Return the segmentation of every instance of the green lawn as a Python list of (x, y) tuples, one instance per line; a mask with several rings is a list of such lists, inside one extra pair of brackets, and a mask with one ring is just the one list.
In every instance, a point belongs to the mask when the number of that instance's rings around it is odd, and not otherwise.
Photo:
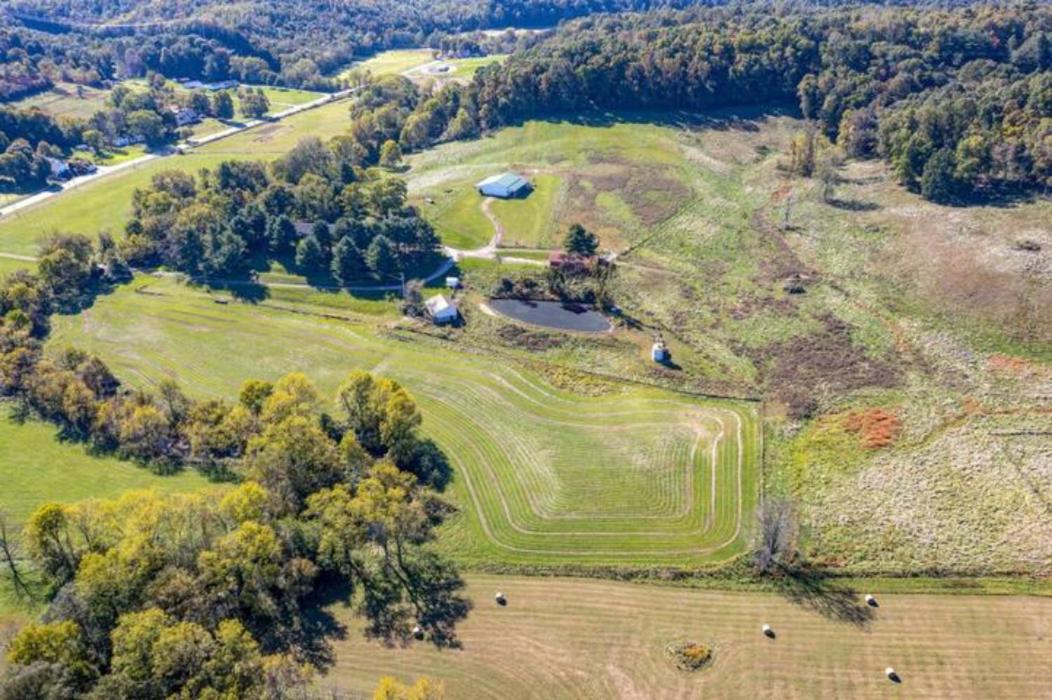
[(480, 197), (473, 181), (461, 181), (452, 187), (434, 188), (424, 197), (415, 198), (423, 213), (433, 224), (443, 243), (461, 249), (472, 249), (484, 246), (494, 237), (494, 225), (482, 209), (484, 204), (504, 228), (503, 245), (513, 247), (550, 247), (558, 245), (559, 234), (554, 229), (554, 204), (563, 188), (561, 177), (542, 174), (530, 178), (535, 188), (526, 198), (505, 200)]
[(452, 66), (452, 71), (444, 74), (455, 78), (470, 81), (478, 70), (487, 65), (503, 63), (509, 57), (505, 54), (494, 54), (488, 56), (446, 60), (445, 62)]
[(561, 178), (554, 175), (539, 174), (530, 178), (535, 189), (525, 198), (504, 200), (494, 199), (491, 204), (491, 210), (504, 227), (505, 233), (502, 245), (508, 247), (558, 247), (561, 242), (561, 231), (556, 230), (554, 215), (555, 204), (564, 186)]
[(53, 426), (39, 421), (16, 422), (12, 417), (10, 407), (0, 404), (0, 480), (3, 484), (0, 494), (0, 507), (15, 524), (22, 524), (37, 506), (47, 501), (73, 502), (94, 497), (114, 497), (129, 489), (154, 489), (164, 492), (189, 491), (212, 486), (207, 480), (192, 469), (169, 476), (157, 475), (146, 468), (113, 458), (93, 456), (81, 444), (60, 441)]
[(262, 88), (271, 105), (270, 113), (279, 112), (291, 107), (310, 102), (324, 96), (325, 93), (291, 88), (266, 86)]
[[(443, 447), (455, 470), (451, 494), (461, 509), (439, 542), (468, 566), (609, 564), (685, 566), (724, 561), (744, 550), (756, 497), (757, 421), (752, 405), (712, 402), (651, 388), (615, 385), (604, 396), (584, 397), (554, 388), (536, 375), (505, 360), (464, 353), (420, 337), (401, 343), (376, 326), (309, 314), (281, 309), (283, 302), (267, 300), (257, 304), (215, 304), (213, 297), (166, 280), (142, 279), (100, 300), (82, 315), (56, 318), (52, 346), (74, 345), (99, 353), (127, 382), (148, 384), (168, 375), (176, 376), (197, 396), (234, 396), (241, 382), (252, 377), (273, 378), (289, 371), (305, 371), (329, 394), (351, 369), (364, 369), (402, 381), (419, 401), (425, 417), (425, 432)], [(251, 361), (245, 362), (245, 348), (251, 348)]]
[(33, 262), (0, 256), (0, 277), (15, 271), (17, 270), (28, 269), (35, 267)]
[(426, 203), (421, 200), (419, 205), (423, 213), (433, 224), (444, 244), (463, 249), (474, 249), (486, 245), (494, 235), (494, 226), (481, 210), (483, 199), (471, 183), (463, 183), (451, 192), (436, 192), (430, 197), (435, 204)]
[(104, 178), (53, 198), (37, 206), (0, 220), (0, 252), (30, 255), (35, 254), (37, 241), (48, 232), (56, 230), (94, 235), (102, 230), (120, 233), (130, 213), (133, 190), (147, 185), (154, 174), (172, 168), (194, 172), (229, 159), (258, 159), (271, 160), (286, 153), (301, 139), (309, 135), (327, 138), (343, 132), (348, 125), (347, 104), (338, 102), (298, 114), (276, 123), (263, 126), (199, 148), (188, 154), (159, 159)]
[(145, 145), (131, 145), (126, 147), (109, 149), (101, 155), (96, 154), (91, 151), (74, 150), (71, 155), (72, 157), (79, 158), (92, 162), (98, 165), (113, 166), (143, 156), (147, 151)]
[(379, 53), (363, 61), (354, 64), (338, 76), (343, 77), (356, 70), (366, 70), (375, 77), (381, 77), (399, 74), (418, 66), (425, 64), (433, 60), (433, 51), (429, 49), (406, 49), (402, 50), (392, 50)]

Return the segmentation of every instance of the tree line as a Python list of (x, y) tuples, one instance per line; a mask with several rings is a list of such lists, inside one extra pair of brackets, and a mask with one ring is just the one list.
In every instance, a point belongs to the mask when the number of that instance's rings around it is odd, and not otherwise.
[(352, 131), (364, 136), (363, 144), (390, 137), (406, 152), (527, 119), (600, 110), (649, 109), (694, 111), (736, 105), (797, 104), (804, 115), (851, 157), (887, 159), (900, 182), (931, 199), (946, 201), (1006, 190), (1043, 190), (1052, 184), (1052, 149), (1047, 134), (1052, 112), (1052, 10), (1048, 6), (1012, 5), (948, 9), (914, 8), (787, 9), (779, 12), (750, 5), (732, 8), (699, 8), (677, 13), (592, 17), (574, 22), (502, 64), (481, 68), (470, 87), (448, 85), (431, 95), (392, 81), (374, 90), (389, 100), (364, 101)]
[[(10, 643), (0, 698), (286, 698), (295, 692), (307, 696), (312, 665), (325, 661), (325, 634), (316, 605), (323, 591), (353, 603), (367, 621), (367, 633), (387, 639), (427, 636), (438, 645), (455, 642), (455, 625), (470, 609), (455, 569), (428, 546), (449, 508), (434, 492), (449, 476), (444, 454), (418, 433), (422, 418), (410, 394), (394, 381), (352, 371), (328, 403), (304, 374), (245, 382), (236, 400), (193, 400), (168, 380), (151, 390), (126, 388), (99, 358), (74, 349), (44, 354), (49, 315), (113, 283), (112, 242), (93, 243), (80, 236), (55, 236), (45, 244), (37, 273), (17, 272), (0, 282), (0, 391), (24, 412), (56, 423), (67, 437), (163, 471), (190, 466), (237, 482), (231, 489), (182, 495), (130, 492), (114, 500), (42, 504), (29, 519), (17, 544), (5, 536), (4, 552), (19, 545), (43, 579), (48, 609), (41, 621), (24, 626)], [(22, 591), (29, 592), (12, 554), (8, 562)]]
[[(182, 0), (164, 5), (163, 12), (153, 5), (115, 0), (94, 1), (88, 13), (78, 0), (16, 0), (7, 4), (12, 14), (45, 18), (34, 26), (57, 34), (83, 35), (106, 44), (122, 42), (134, 33), (137, 42), (156, 40), (168, 46), (191, 34), (214, 45), (204, 56), (215, 53), (217, 62), (227, 60), (233, 69), (235, 59), (252, 60), (252, 68), (277, 74), (286, 84), (308, 86), (358, 56), (390, 48), (438, 46), (443, 37), (484, 29), (514, 27), (551, 27), (566, 19), (601, 12), (641, 11), (656, 7), (687, 7), (699, 0), (508, 0), (497, 3), (471, 3), (460, 0), (394, 0), (321, 3), (298, 0), (276, 3), (257, 0), (234, 5), (216, 0)], [(184, 73), (205, 63), (181, 62), (177, 67)], [(109, 27), (94, 29), (92, 24), (111, 22)]]
[(407, 201), (405, 182), (366, 167), (363, 155), (347, 139), (340, 137), (327, 144), (316, 138), (307, 138), (270, 166), (258, 161), (226, 161), (195, 176), (175, 169), (156, 174), (149, 186), (133, 193), (133, 215), (118, 246), (122, 259), (135, 266), (161, 265), (206, 279), (238, 278), (274, 259), (312, 279), (330, 279), (340, 285), (376, 280), (389, 282), (404, 270), (433, 255), (439, 241), (432, 228)]

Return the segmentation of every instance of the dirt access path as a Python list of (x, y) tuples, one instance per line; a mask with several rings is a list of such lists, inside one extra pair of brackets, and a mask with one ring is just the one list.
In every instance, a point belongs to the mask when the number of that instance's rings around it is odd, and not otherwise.
[(543, 261), (527, 258), (499, 255), (498, 250), (503, 240), (505, 233), (505, 228), (503, 224), (491, 209), (493, 197), (485, 197), (480, 206), (482, 212), (490, 222), (494, 230), (494, 235), (486, 245), (476, 249), (459, 249), (448, 246), (443, 246), (443, 252), (454, 260), (459, 260), (464, 258), (487, 259), (495, 259), (499, 256), (501, 260), (508, 262), (541, 266), (546, 265)]

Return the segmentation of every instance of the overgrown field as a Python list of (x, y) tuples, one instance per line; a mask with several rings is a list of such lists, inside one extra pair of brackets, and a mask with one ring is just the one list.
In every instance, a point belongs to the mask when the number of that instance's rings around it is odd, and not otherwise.
[(173, 375), (195, 394), (233, 396), (244, 379), (273, 378), (290, 371), (304, 370), (328, 393), (351, 369), (360, 368), (401, 381), (419, 401), (425, 417), (425, 432), (443, 448), (453, 466), (452, 496), (461, 509), (440, 543), (472, 565), (645, 565), (684, 566), (725, 561), (746, 549), (758, 487), (759, 427), (755, 408), (749, 404), (709, 401), (663, 390), (607, 382), (589, 396), (555, 388), (531, 370), (503, 360), (462, 352), (442, 342), (354, 322), (320, 317), (307, 306), (267, 301), (257, 304), (215, 304), (213, 296), (166, 281), (146, 278), (101, 299), (80, 315), (57, 319), (52, 346), (71, 344), (99, 353), (125, 380), (140, 384)]
[[(477, 605), (460, 629), (462, 650), (437, 650), (422, 642), (394, 649), (363, 639), (353, 632), (336, 646), (336, 664), (320, 685), (366, 693), (383, 674), (408, 680), (424, 675), (444, 680), (450, 698), (683, 698), (687, 697), (876, 698), (1038, 698), (1047, 694), (1046, 661), (1052, 650), (1047, 630), (1052, 621), (1052, 598), (900, 595), (878, 595), (880, 606), (862, 626), (830, 619), (773, 594), (696, 591), (580, 580), (469, 576), (469, 593)], [(715, 648), (713, 665), (696, 673), (679, 672), (662, 655), (666, 643), (688, 638)], [(895, 667), (903, 682), (895, 685), (883, 675), (886, 666)], [(771, 624), (778, 637), (769, 640), (760, 633), (762, 624)], [(506, 608), (492, 602), (496, 590), (509, 596)]]

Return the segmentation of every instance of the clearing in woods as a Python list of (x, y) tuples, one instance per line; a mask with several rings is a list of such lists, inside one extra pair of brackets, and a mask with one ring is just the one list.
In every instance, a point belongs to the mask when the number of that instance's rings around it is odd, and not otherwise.
[[(242, 381), (256, 377), (271, 379), (290, 371), (306, 371), (328, 396), (352, 369), (360, 368), (398, 380), (408, 388), (423, 409), (425, 433), (442, 447), (453, 465), (452, 492), (461, 510), (440, 542), (466, 563), (527, 565), (600, 564), (685, 566), (721, 562), (745, 550), (756, 500), (759, 431), (756, 407), (749, 403), (707, 400), (659, 389), (611, 382), (602, 396), (582, 396), (555, 388), (534, 373), (498, 359), (452, 351), (442, 343), (416, 337), (405, 343), (371, 325), (295, 313), (268, 303), (217, 305), (211, 295), (165, 280), (142, 279), (100, 299), (84, 314), (57, 318), (51, 346), (73, 345), (97, 353), (127, 382), (143, 384), (173, 375), (194, 395), (233, 397)], [(244, 348), (252, 348), (252, 360), (245, 363)]]
[(381, 52), (363, 61), (353, 63), (337, 77), (343, 78), (355, 71), (366, 70), (375, 77), (381, 77), (399, 74), (432, 61), (434, 54), (433, 50), (424, 48), (425, 49), (410, 49), (392, 50)]
[(479, 208), (480, 197), (474, 186), (482, 178), (509, 170), (522, 174), (533, 182), (534, 190), (526, 198), (496, 201), (493, 208), (507, 230), (504, 246), (557, 248), (569, 223), (580, 222), (601, 236), (605, 248), (618, 249), (649, 234), (653, 228), (681, 209), (711, 193), (697, 182), (709, 176), (688, 159), (687, 152), (694, 134), (676, 122), (654, 122), (661, 114), (629, 114), (603, 123), (535, 121), (502, 130), (479, 140), (445, 144), (409, 157), (411, 168), (407, 176), (410, 193), (447, 244), (462, 247), (468, 241), (482, 246), (493, 232)]
[[(476, 607), (458, 629), (463, 648), (439, 650), (422, 641), (398, 649), (364, 639), (346, 611), (333, 611), (352, 628), (346, 638), (335, 643), (335, 665), (318, 685), (367, 694), (381, 675), (392, 675), (408, 680), (425, 675), (443, 680), (449, 698), (533, 698), (805, 698), (809, 700), (845, 698), (1048, 698), (1048, 660), (1052, 654), (1052, 598), (993, 596), (878, 595), (880, 606), (863, 625), (836, 621), (771, 593), (742, 593), (694, 590), (578, 579), (469, 576), (468, 592)], [(714, 664), (696, 674), (677, 671), (662, 655), (666, 643), (686, 638), (715, 647)], [(901, 675), (901, 685), (890, 682), (883, 674), (890, 665)], [(507, 607), (497, 606), (492, 599), (496, 590), (507, 594)], [(762, 623), (771, 624), (777, 636), (771, 640), (760, 634)]]

